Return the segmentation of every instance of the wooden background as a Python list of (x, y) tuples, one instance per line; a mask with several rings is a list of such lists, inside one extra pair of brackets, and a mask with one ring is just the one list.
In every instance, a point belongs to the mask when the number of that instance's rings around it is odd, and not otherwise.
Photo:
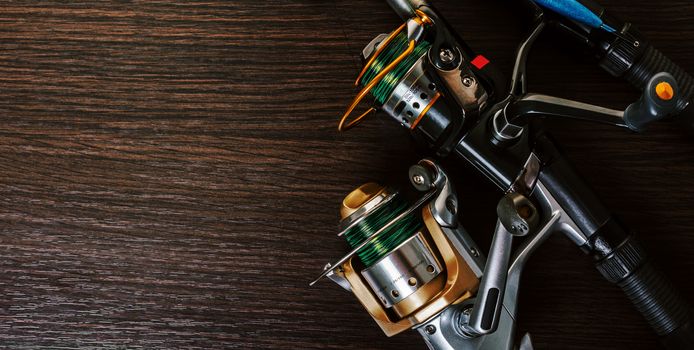
[[(374, 35), (391, 30), (400, 22), (383, 1), (4, 1), (0, 2), (0, 340), (0, 347), (15, 349), (99, 348), (110, 349), (424, 349), (424, 343), (413, 332), (387, 339), (351, 296), (326, 280), (311, 289), (307, 286), (325, 263), (345, 253), (346, 244), (335, 237), (339, 202), (348, 191), (364, 182), (401, 175), (425, 153), (414, 146), (406, 132), (383, 116), (374, 117), (353, 131), (339, 135), (336, 120), (354, 93), (352, 82), (360, 67), (358, 52)], [(598, 125), (563, 121), (549, 125), (569, 156), (602, 198), (637, 234), (685, 294), (694, 295), (691, 279), (694, 268), (694, 142), (673, 124), (663, 123), (640, 135)], [(520, 332), (531, 331), (538, 349), (655, 349), (658, 340), (618, 290), (601, 279), (589, 260), (564, 237), (554, 237), (531, 261), (524, 277), (520, 305)], [(530, 58), (530, 90), (622, 108), (639, 95), (570, 50), (560, 50), (548, 36), (543, 38)], [(441, 1), (435, 3), (469, 44), (497, 62), (509, 74), (515, 46), (528, 26), (509, 1)], [(602, 0), (603, 5), (638, 24), (660, 49), (688, 70), (694, 72), (694, 6), (690, 1)], [(489, 244), (498, 192), (470, 169), (449, 160), (463, 203), (462, 220), (483, 247)]]

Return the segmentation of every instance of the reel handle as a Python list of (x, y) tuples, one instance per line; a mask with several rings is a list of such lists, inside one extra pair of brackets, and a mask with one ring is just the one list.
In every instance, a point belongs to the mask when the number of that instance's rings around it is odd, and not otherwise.
[(613, 76), (622, 78), (646, 94), (652, 80), (662, 72), (669, 73), (678, 84), (678, 94), (674, 97), (675, 105), (668, 114), (674, 116), (674, 120), (685, 125), (690, 132), (694, 132), (694, 108), (690, 107), (694, 95), (694, 78), (681, 67), (675, 63), (660, 51), (651, 45), (639, 31), (628, 22), (622, 29), (622, 38), (618, 38), (608, 45), (603, 57), (598, 64)]
[(640, 131), (648, 124), (661, 119), (665, 117), (676, 109), (680, 93), (677, 82), (673, 76), (666, 72), (661, 72), (651, 77), (648, 83), (643, 89), (643, 93), (640, 99), (628, 106), (624, 112), (624, 122), (631, 130)]
[(646, 92), (653, 78), (662, 72), (668, 73), (676, 80), (679, 85), (678, 93), (675, 97), (675, 107), (666, 114), (674, 117), (675, 121), (685, 124), (689, 132), (694, 132), (694, 108), (690, 107), (694, 94), (694, 78), (682, 68), (653, 46), (639, 30), (629, 22), (624, 22), (613, 16), (602, 6), (591, 0), (581, 0), (580, 2), (599, 17), (599, 20), (615, 29), (613, 32), (592, 28), (588, 26), (579, 26), (562, 18), (558, 23), (558, 28), (564, 31), (583, 45), (587, 44), (589, 48), (597, 57), (599, 66), (614, 77), (622, 78), (641, 91)]
[(533, 118), (559, 117), (604, 123), (622, 127), (626, 127), (633, 131), (641, 131), (650, 123), (661, 119), (675, 111), (681, 94), (677, 80), (670, 74), (666, 72), (661, 72), (651, 77), (643, 92), (641, 98), (628, 106), (624, 111), (620, 111), (580, 102), (541, 94), (526, 93), (510, 101), (494, 118), (494, 137), (499, 144), (507, 140), (512, 140), (520, 137), (522, 129)]

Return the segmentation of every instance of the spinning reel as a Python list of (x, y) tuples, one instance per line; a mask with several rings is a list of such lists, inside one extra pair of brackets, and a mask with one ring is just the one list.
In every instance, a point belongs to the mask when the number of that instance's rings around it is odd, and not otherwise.
[[(412, 187), (410, 191), (368, 183), (356, 189), (346, 196), (341, 207), (340, 236), (345, 238), (352, 250), (335, 263), (327, 264), (322, 275), (314, 283), (326, 276), (355, 295), (386, 335), (391, 336), (412, 328), (420, 332), (429, 346), (436, 349), (490, 349), (511, 348), (513, 339), (513, 323), (517, 292), (517, 282), (528, 254), (515, 256), (509, 276), (514, 282), (507, 287), (506, 283), (512, 236), (525, 236), (536, 229), (539, 219), (534, 205), (522, 195), (515, 193), (504, 195), (497, 208), (499, 217), (488, 259), (486, 259), (457, 219), (458, 199), (446, 173), (433, 161), (425, 159), (410, 168), (409, 176)], [(530, 349), (530, 338), (526, 336), (523, 349)]]
[[(509, 91), (505, 90), (506, 82), (497, 69), (485, 56), (477, 54), (452, 32), (446, 22), (424, 1), (413, 1), (413, 8), (405, 1), (390, 1), (392, 6), (402, 17), (413, 16), (391, 33), (378, 35), (361, 51), (365, 64), (355, 83), (362, 88), (341, 118), (337, 128), (342, 132), (359, 124), (369, 113), (381, 110), (411, 131), (441, 155), (447, 155), (458, 140), (465, 124), (471, 126), (487, 116), (491, 120), (492, 143), (506, 143), (517, 140), (531, 119), (539, 117), (563, 117), (605, 123), (640, 131), (648, 124), (687, 109), (694, 90), (694, 80), (680, 68), (659, 55), (653, 59), (662, 63), (642, 62), (646, 67), (639, 66), (633, 61), (645, 55), (643, 47), (651, 47), (630, 24), (624, 25), (624, 34), (612, 30), (608, 33), (592, 34), (596, 38), (592, 41), (586, 37), (601, 58), (600, 65), (613, 75), (624, 75), (643, 91), (642, 97), (621, 111), (556, 97), (527, 92), (526, 60), (534, 42), (548, 25), (559, 26), (563, 30), (582, 35), (571, 26), (546, 18), (545, 11), (533, 1), (526, 1), (534, 13), (534, 27), (518, 48)], [(354, 110), (369, 93), (373, 98), (374, 106), (354, 119), (350, 119)], [(685, 83), (680, 92), (678, 79)], [(627, 76), (629, 68), (636, 71)]]
[[(474, 54), (468, 46), (458, 44), (444, 22), (430, 9), (423, 7), (414, 12), (415, 16), (409, 19), (390, 34), (382, 34), (373, 39), (363, 50), (362, 58), (366, 62), (355, 83), (361, 89), (342, 117), (338, 126), (339, 131), (348, 130), (362, 121), (368, 114), (380, 109), (417, 135), (423, 138), (442, 153), (449, 151), (462, 128), (466, 118), (451, 118), (451, 114), (457, 116), (460, 105), (465, 114), (478, 114), (486, 105), (490, 94), (499, 93), (494, 91), (494, 86), (500, 86), (500, 76), (484, 56)], [(372, 95), (375, 105), (357, 117), (350, 120), (355, 108), (368, 94)]]
[[(610, 124), (639, 132), (649, 123), (676, 115), (694, 128), (690, 102), (694, 89), (694, 78), (654, 49), (631, 24), (617, 21), (590, 0), (525, 0), (533, 15), (533, 28), (518, 48), (509, 90), (506, 82), (490, 60), (469, 48), (427, 2), (420, 0), (391, 0), (387, 1), (405, 22), (393, 32), (377, 36), (363, 49), (362, 58), (365, 64), (355, 83), (361, 89), (340, 120), (338, 128), (343, 131), (356, 125), (372, 112), (380, 110), (411, 131), (412, 135), (440, 156), (455, 155), (487, 177), (505, 194), (496, 210), (499, 218), (487, 261), (456, 220), (457, 200), (445, 173), (433, 161), (425, 160), (411, 169), (411, 182), (420, 193), (419, 199), (408, 202), (402, 192), (372, 184), (363, 186), (345, 198), (342, 210), (342, 233), (353, 249), (345, 257), (325, 267), (323, 274), (347, 290), (351, 290), (386, 334), (390, 336), (411, 328), (419, 331), (431, 349), (514, 349), (514, 323), (520, 274), (527, 258), (554, 232), (562, 233), (594, 259), (596, 267), (606, 280), (619, 286), (669, 349), (694, 348), (694, 316), (686, 300), (648, 259), (643, 249), (625, 227), (615, 219), (557, 149), (552, 139), (532, 120), (563, 117)], [(551, 96), (526, 92), (525, 60), (535, 40), (548, 25), (570, 33), (593, 52), (602, 68), (642, 89), (642, 97), (622, 111)], [(353, 119), (353, 111), (370, 94), (374, 105)], [(511, 257), (512, 236), (526, 236), (515, 252)], [(520, 344), (521, 349), (532, 349), (528, 336)]]

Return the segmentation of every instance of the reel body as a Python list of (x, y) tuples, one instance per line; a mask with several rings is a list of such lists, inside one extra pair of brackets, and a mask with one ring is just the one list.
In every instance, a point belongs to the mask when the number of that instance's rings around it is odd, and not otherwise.
[[(497, 209), (499, 217), (489, 255), (486, 259), (457, 219), (457, 197), (445, 172), (433, 161), (425, 159), (410, 168), (409, 175), (412, 186), (416, 191), (398, 190), (373, 183), (364, 184), (346, 196), (341, 207), (341, 230), (338, 236), (344, 236), (352, 250), (334, 264), (327, 264), (319, 278), (328, 277), (355, 296), (387, 336), (392, 336), (409, 329), (417, 330), (431, 349), (485, 350), (512, 349), (514, 345), (515, 315), (519, 278), (528, 255), (548, 236), (548, 228), (537, 231), (538, 212), (528, 199), (518, 194), (510, 194), (503, 197)], [(526, 245), (525, 253), (510, 259), (511, 238), (515, 235), (524, 236), (531, 233), (533, 244)], [(526, 335), (524, 350), (531, 349), (530, 338)], [(405, 192), (414, 192), (414, 198), (409, 199)]]
[[(450, 212), (457, 210), (457, 200), (445, 175), (435, 164), (424, 159), (417, 168), (423, 175), (413, 175), (414, 180), (422, 182), (417, 186), (425, 191), (414, 191), (419, 198), (407, 201), (405, 192), (368, 183), (354, 190), (344, 200), (340, 211), (342, 215), (340, 236), (344, 236), (353, 251), (333, 265), (329, 264), (324, 274), (344, 288), (352, 292), (387, 336), (391, 336), (420, 325), (438, 314), (448, 306), (460, 303), (472, 297), (478, 288), (484, 262), (475, 244)], [(436, 204), (442, 198), (449, 203), (442, 207)], [(434, 181), (425, 184), (426, 178)], [(441, 215), (440, 210), (450, 211)]]

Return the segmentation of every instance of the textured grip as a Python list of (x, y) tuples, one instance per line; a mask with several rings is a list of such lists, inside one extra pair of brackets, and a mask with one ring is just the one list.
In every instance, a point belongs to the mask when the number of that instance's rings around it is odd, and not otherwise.
[(641, 90), (646, 86), (651, 78), (658, 73), (663, 72), (668, 72), (676, 79), (680, 89), (679, 94), (677, 110), (682, 111), (690, 101), (694, 92), (694, 78), (680, 67), (652, 46), (650, 44), (646, 49), (643, 55), (624, 75), (623, 78), (636, 87)]
[(620, 287), (658, 335), (662, 337), (663, 344), (669, 349), (689, 349), (694, 348), (694, 334), (692, 327), (692, 313), (686, 301), (677, 291), (663, 273), (656, 269), (648, 259), (642, 247), (637, 243), (633, 237), (629, 237), (609, 255), (597, 262), (596, 267), (606, 279), (616, 284)]

